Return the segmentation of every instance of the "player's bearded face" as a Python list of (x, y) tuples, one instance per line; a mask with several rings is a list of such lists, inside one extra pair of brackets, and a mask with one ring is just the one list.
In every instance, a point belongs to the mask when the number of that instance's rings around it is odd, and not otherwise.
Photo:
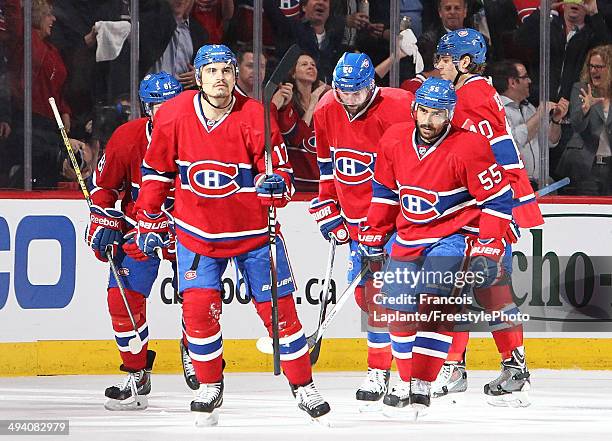
[(456, 66), (453, 62), (452, 57), (449, 55), (435, 54), (434, 59), (434, 66), (440, 73), (441, 78), (451, 81), (454, 81), (456, 76), (458, 72)]
[(371, 95), (371, 89), (367, 87), (360, 90), (353, 92), (344, 92), (334, 87), (334, 95), (337, 101), (344, 106), (351, 112), (355, 112), (363, 106), (369, 99)]
[(449, 118), (448, 111), (444, 109), (437, 109), (428, 107), (421, 105), (416, 105), (415, 117), (420, 137), (427, 142), (433, 141), (442, 134), (449, 122)]
[(224, 99), (230, 96), (234, 88), (235, 82), (236, 80), (234, 67), (232, 64), (218, 62), (220, 63), (212, 63), (201, 67), (200, 74), (200, 86), (202, 91), (210, 98)]

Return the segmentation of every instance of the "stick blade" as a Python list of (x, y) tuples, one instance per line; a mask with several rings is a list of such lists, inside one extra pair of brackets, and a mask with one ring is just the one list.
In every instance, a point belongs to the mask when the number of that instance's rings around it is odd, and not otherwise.
[(273, 95), (275, 92), (278, 86), (286, 77), (297, 61), (301, 53), (301, 48), (295, 44), (290, 46), (271, 75), (264, 88), (264, 103), (270, 103)]

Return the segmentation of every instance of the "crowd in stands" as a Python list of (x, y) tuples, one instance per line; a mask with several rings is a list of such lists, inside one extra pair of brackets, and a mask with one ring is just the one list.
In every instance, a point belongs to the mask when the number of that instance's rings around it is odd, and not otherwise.
[[(550, 17), (549, 103), (539, 103), (540, 0), (398, 0), (401, 19), (400, 35), (391, 35), (391, 0), (263, 0), (262, 40), (263, 54), (258, 63), (253, 54), (253, 0), (139, 0), (139, 76), (163, 70), (175, 76), (186, 89), (196, 88), (193, 55), (205, 43), (225, 43), (238, 54), (239, 67), (238, 92), (254, 96), (256, 68), (263, 82), (290, 44), (298, 44), (303, 53), (273, 98), (274, 112), (291, 153), (298, 191), (316, 191), (318, 176), (312, 114), (320, 97), (330, 88), (332, 70), (343, 51), (366, 52), (376, 65), (378, 86), (388, 86), (393, 59), (390, 54), (391, 39), (396, 38), (400, 49), (398, 63), (400, 87), (413, 91), (429, 76), (438, 76), (433, 63), (437, 42), (446, 32), (469, 26), (482, 32), (489, 44), (486, 72), (502, 99), (514, 137), (534, 185), (570, 176), (572, 183), (563, 190), (563, 194), (588, 195), (612, 195), (612, 116), (609, 111), (612, 75), (612, 2), (605, 0), (575, 0), (553, 1)], [(130, 118), (130, 33), (136, 18), (131, 13), (131, 0), (0, 0), (0, 188), (24, 188), (24, 145), (28, 132), (24, 124), (24, 38), (31, 35), (32, 187), (36, 189), (72, 187), (73, 176), (47, 98), (54, 96), (72, 144), (77, 151), (85, 176), (91, 173), (113, 129)], [(540, 177), (541, 148), (537, 137), (543, 114), (548, 114), (549, 177)], [(32, 4), (32, 29), (24, 29), (23, 4)]]

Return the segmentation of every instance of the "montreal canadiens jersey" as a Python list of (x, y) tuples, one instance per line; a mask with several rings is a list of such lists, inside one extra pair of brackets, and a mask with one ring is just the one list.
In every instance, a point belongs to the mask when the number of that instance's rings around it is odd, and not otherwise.
[(342, 213), (348, 224), (351, 238), (357, 240), (357, 224), (366, 219), (372, 193), (372, 180), (376, 160), (379, 140), (387, 128), (395, 123), (412, 121), (411, 110), (414, 95), (404, 90), (388, 88), (376, 88), (370, 101), (364, 109), (351, 118), (341, 104), (336, 101), (333, 91), (328, 91), (318, 103), (313, 116), (315, 130), (317, 157), (320, 172), (319, 201), (333, 200), (340, 204)]
[(502, 166), (506, 172), (512, 187), (514, 202), (513, 216), (518, 225), (523, 228), (528, 228), (540, 225), (544, 222), (518, 149), (512, 137), (503, 104), (499, 96), (495, 90), (484, 77), (478, 75), (470, 78), (457, 90), (457, 103), (452, 122), (455, 126), (481, 134), (488, 139), (498, 164)]
[(152, 128), (148, 118), (140, 118), (128, 122), (118, 127), (114, 132), (106, 145), (105, 152), (100, 160), (92, 178), (93, 187), (91, 191), (92, 203), (103, 208), (113, 208), (121, 193), (124, 192), (121, 204), (121, 208), (128, 221), (135, 225), (135, 220), (134, 204), (138, 196), (141, 184), (141, 164), (150, 141)]
[(279, 127), (287, 145), (290, 161), (293, 167), (296, 191), (304, 191), (315, 192), (318, 190), (319, 174), (316, 151), (314, 125), (311, 120), (310, 126), (302, 119), (294, 108), (293, 103), (290, 102), (285, 108), (278, 112), (278, 121)]
[[(207, 120), (204, 115), (198, 91), (187, 91), (168, 102), (156, 113), (152, 140), (143, 162), (143, 182), (136, 209), (155, 213), (171, 186), (175, 185), (175, 205), (173, 213), (178, 240), (193, 252), (212, 257), (233, 257), (264, 245), (267, 240), (267, 209), (261, 205), (255, 191), (254, 176), (265, 171), (264, 122), (262, 105), (253, 99), (236, 94), (230, 111), (217, 121)], [(275, 120), (271, 119), (273, 173), (281, 174), (291, 192), (292, 170), (287, 156), (287, 152)]]
[(393, 125), (382, 137), (374, 175), (372, 201), (368, 214), (367, 224), (372, 227), (374, 234), (390, 234), (396, 227), (397, 235), (392, 247), (391, 256), (403, 257), (419, 255), (425, 247), (455, 233), (473, 234), (485, 239), (502, 239), (511, 220), (512, 198), (509, 182), (502, 167), (498, 165), (486, 140), (482, 136), (458, 129), (452, 128), (437, 142), (430, 147), (417, 145), (414, 125), (406, 123)]

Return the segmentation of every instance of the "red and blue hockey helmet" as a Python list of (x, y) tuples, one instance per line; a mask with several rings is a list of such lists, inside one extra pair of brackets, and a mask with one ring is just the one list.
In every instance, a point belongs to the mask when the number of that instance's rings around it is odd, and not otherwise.
[(457, 96), (453, 84), (448, 80), (434, 77), (430, 77), (418, 88), (415, 94), (414, 109), (419, 105), (431, 108), (438, 109), (447, 110), (448, 114), (448, 120), (452, 119), (457, 100)]
[(182, 86), (176, 78), (161, 70), (160, 72), (146, 75), (140, 84), (139, 91), (139, 95), (144, 113), (150, 117), (153, 105), (162, 103), (180, 94), (183, 90)]
[(486, 59), (487, 47), (484, 36), (479, 32), (470, 28), (465, 28), (449, 32), (442, 36), (437, 46), (435, 57), (436, 61), (440, 56), (451, 56), (454, 63), (458, 63), (460, 59), (466, 55), (470, 56), (473, 63), (477, 65), (481, 65), (485, 63)]
[(215, 45), (203, 45), (197, 52), (194, 59), (194, 64), (196, 79), (200, 83), (200, 68), (212, 63), (227, 63), (233, 65), (237, 77), (238, 74), (238, 63), (235, 55), (227, 46), (214, 44)]

